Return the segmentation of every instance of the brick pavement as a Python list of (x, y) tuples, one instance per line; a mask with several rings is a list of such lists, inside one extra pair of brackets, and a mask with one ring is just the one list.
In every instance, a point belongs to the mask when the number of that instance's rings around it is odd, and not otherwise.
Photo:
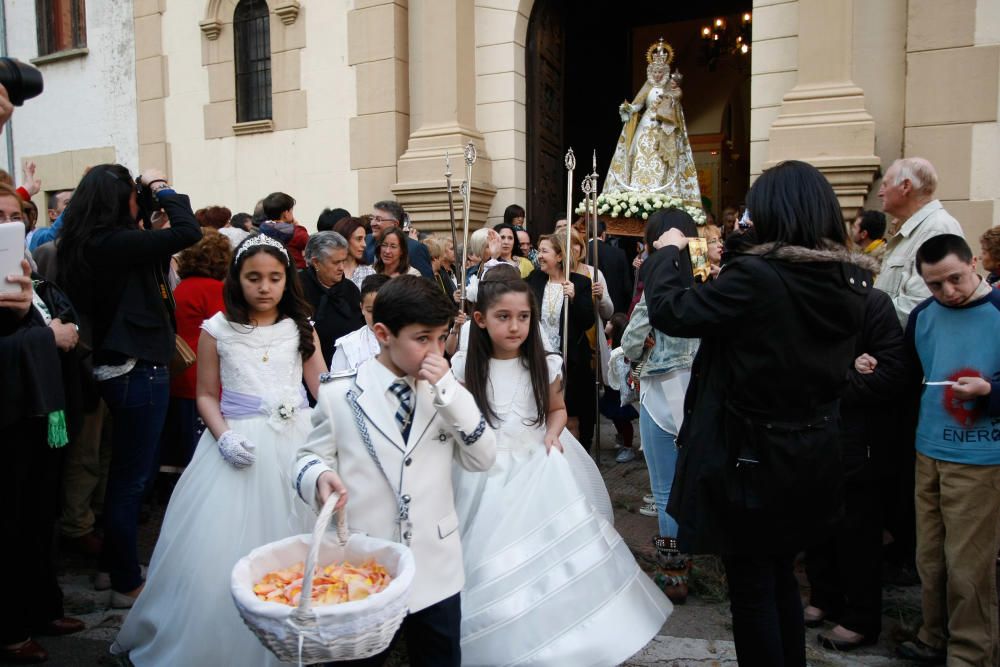
[[(665, 665), (680, 667), (708, 664), (736, 665), (728, 606), (718, 595), (722, 583), (710, 560), (700, 561), (694, 577), (702, 576), (702, 582), (695, 581), (695, 587), (706, 592), (691, 597), (686, 605), (677, 607), (661, 632), (644, 650), (625, 664), (631, 667)], [(89, 628), (79, 635), (41, 640), (53, 657), (48, 664), (57, 667), (122, 666), (122, 662), (111, 657), (108, 648), (127, 612), (108, 609), (109, 592), (95, 592), (89, 582), (96, 568), (92, 559), (61, 553), (61, 582), (65, 591), (67, 613), (79, 616), (87, 622)], [(652, 567), (651, 538), (656, 530), (656, 519), (638, 515), (641, 498), (648, 490), (648, 475), (641, 456), (627, 464), (614, 464), (614, 431), (609, 422), (602, 423), (602, 448), (601, 467), (615, 511), (616, 526), (644, 569)], [(814, 666), (867, 665), (892, 666), (906, 664), (892, 657), (894, 641), (919, 618), (919, 588), (888, 588), (885, 593), (885, 630), (880, 644), (849, 654), (838, 654), (820, 649), (815, 641), (816, 629), (808, 632), (809, 664)], [(154, 506), (148, 521), (140, 529), (140, 551), (146, 563), (152, 553), (164, 507)]]

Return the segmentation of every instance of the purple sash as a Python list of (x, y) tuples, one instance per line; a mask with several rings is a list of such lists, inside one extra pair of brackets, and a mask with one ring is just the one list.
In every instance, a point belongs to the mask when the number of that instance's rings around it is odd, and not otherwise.
[[(224, 417), (228, 418), (233, 417), (237, 418), (254, 416), (258, 415), (269, 416), (271, 412), (260, 397), (244, 393), (223, 389), (220, 404), (220, 408)], [(303, 408), (308, 407), (308, 402), (304, 388), (300, 384), (299, 391), (301, 400), (297, 408)]]

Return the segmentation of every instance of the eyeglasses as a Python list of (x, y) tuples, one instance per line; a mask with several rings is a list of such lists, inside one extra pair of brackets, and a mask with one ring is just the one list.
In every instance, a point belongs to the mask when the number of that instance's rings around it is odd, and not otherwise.
[(376, 222), (380, 224), (390, 222), (395, 223), (399, 222), (396, 219), (388, 217), (377, 216), (373, 216), (370, 218), (371, 222)]
[(15, 213), (8, 217), (6, 216), (0, 216), (0, 224), (12, 222), (23, 222), (24, 219), (22, 215), (18, 213)]

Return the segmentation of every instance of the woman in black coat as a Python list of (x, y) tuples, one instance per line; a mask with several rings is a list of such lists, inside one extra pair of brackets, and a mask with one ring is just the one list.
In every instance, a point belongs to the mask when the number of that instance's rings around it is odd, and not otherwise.
[(578, 438), (580, 421), (595, 418), (593, 354), (586, 333), (595, 323), (591, 279), (572, 272), (567, 283), (565, 279), (563, 244), (556, 234), (540, 237), (538, 248), (539, 269), (534, 270), (527, 278), (539, 308), (541, 324), (551, 349), (562, 354), (563, 319), (564, 296), (570, 296), (565, 386), (565, 399), (569, 419), (566, 427)]
[(660, 249), (647, 261), (645, 294), (652, 326), (670, 335), (702, 338), (685, 401), (685, 419), (678, 438), (679, 458), (668, 512), (678, 520), (680, 549), (688, 552), (721, 554), (726, 567), (738, 660), (742, 665), (805, 666), (803, 615), (792, 564), (797, 551), (828, 538), (843, 512), (843, 474), (837, 430), (838, 404), (855, 351), (855, 338), (863, 323), (866, 294), (871, 290), (871, 273), (854, 263), (845, 246), (844, 224), (837, 197), (821, 173), (809, 164), (790, 160), (767, 171), (752, 186), (746, 201), (759, 243), (730, 258), (717, 279), (696, 289), (685, 289), (679, 261), (688, 242), (683, 232), (670, 229), (653, 244)]
[[(166, 279), (172, 255), (198, 242), (202, 234), (186, 196), (175, 193), (161, 173), (149, 169), (140, 179), (146, 208), (140, 211), (137, 184), (122, 165), (105, 164), (92, 167), (80, 182), (66, 211), (57, 252), (60, 284), (65, 287), (81, 318), (81, 338), (93, 351), (92, 362), (101, 395), (111, 412), (113, 423), (112, 451), (105, 501), (102, 565), (111, 575), (112, 607), (130, 608), (143, 586), (137, 551), (137, 526), (142, 499), (157, 471), (159, 444), (169, 401), (169, 365), (175, 350), (175, 329), (172, 296)], [(139, 228), (141, 213), (152, 229)]]
[(312, 235), (306, 245), (304, 254), (307, 267), (299, 272), (304, 296), (313, 309), (313, 320), (327, 368), (329, 368), (335, 349), (335, 341), (365, 325), (361, 309), (360, 290), (350, 279), (346, 279), (344, 270), (348, 253), (347, 240), (338, 232), (326, 231)]

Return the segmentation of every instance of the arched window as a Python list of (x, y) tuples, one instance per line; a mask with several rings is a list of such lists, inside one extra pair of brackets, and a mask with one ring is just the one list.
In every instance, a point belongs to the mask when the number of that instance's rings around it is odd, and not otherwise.
[(271, 119), (271, 72), (269, 10), (266, 0), (240, 0), (235, 10), (233, 19), (235, 59), (237, 115), (237, 122), (244, 122)]

